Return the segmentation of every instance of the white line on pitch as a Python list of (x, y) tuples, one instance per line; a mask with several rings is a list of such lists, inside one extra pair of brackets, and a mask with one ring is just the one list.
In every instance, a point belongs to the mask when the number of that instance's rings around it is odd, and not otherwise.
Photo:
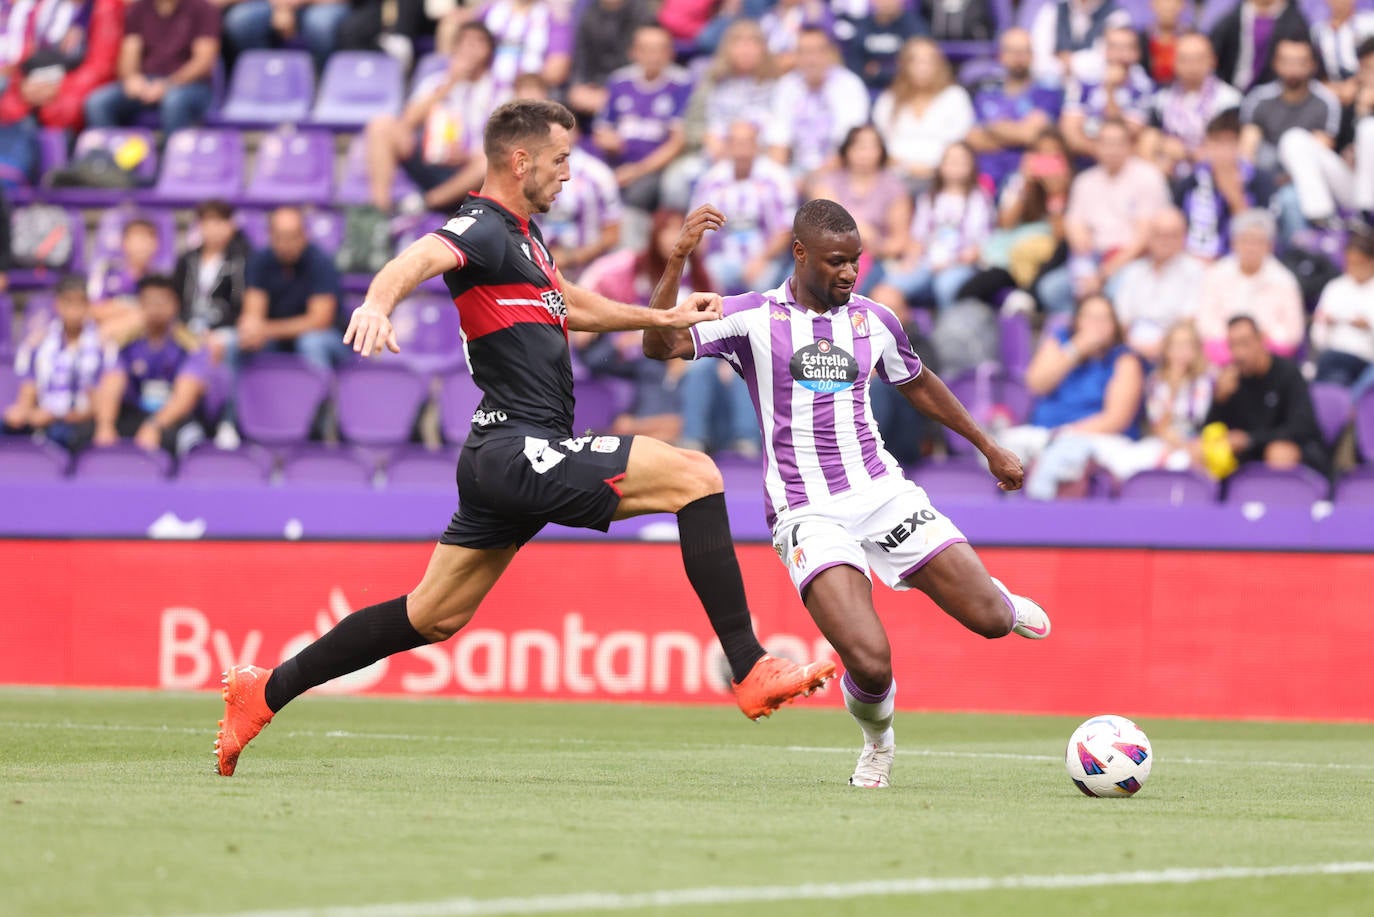
[(252, 911), (222, 914), (218, 917), (490, 917), (498, 915), (568, 913), (595, 911), (628, 911), (654, 908), (813, 900), (844, 900), (865, 897), (909, 896), (1015, 890), (1051, 890), (1140, 885), (1182, 885), (1213, 881), (1302, 876), (1326, 876), (1374, 873), (1374, 862), (1334, 862), (1317, 864), (1265, 867), (1178, 868), (1109, 873), (955, 877), (932, 877), (776, 886), (704, 887), (631, 893), (595, 892), (485, 899), (455, 898), (424, 902)]
[[(609, 745), (637, 746), (637, 743), (591, 738), (570, 737), (513, 739), (474, 735), (420, 735), (416, 734), (360, 732), (341, 730), (291, 730), (273, 733), (289, 737), (420, 742), (445, 742), (488, 745), (501, 744), (544, 745), (548, 744)], [(209, 728), (178, 727), (106, 723), (88, 724), (69, 722), (27, 722), (0, 720), (0, 728), (78, 730), (197, 735), (212, 735)], [(1163, 760), (1168, 764), (1234, 767), (1241, 764), (1254, 767), (1349, 770), (1374, 770), (1374, 763), (1311, 762), (1233, 759), (1227, 760), (1166, 756)], [(1061, 756), (912, 748), (898, 749), (901, 756), (1054, 762), (1062, 760)], [(748, 744), (693, 743), (675, 743), (673, 750), (719, 750), (780, 751), (796, 753), (854, 754), (851, 748), (821, 746), (783, 746)]]

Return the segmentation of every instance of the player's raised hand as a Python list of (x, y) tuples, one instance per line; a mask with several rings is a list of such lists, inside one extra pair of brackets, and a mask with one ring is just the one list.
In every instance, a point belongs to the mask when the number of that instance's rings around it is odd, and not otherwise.
[(675, 329), (685, 329), (693, 325), (722, 318), (723, 313), (721, 297), (717, 293), (703, 292), (693, 292), (672, 309), (663, 311), (662, 313), (668, 326)]
[(381, 353), (384, 347), (395, 353), (400, 353), (400, 347), (388, 316), (379, 308), (366, 301), (352, 312), (348, 327), (343, 338), (343, 344), (352, 346), (354, 352), (366, 358)]
[(1016, 454), (1007, 449), (994, 445), (986, 454), (990, 471), (997, 479), (999, 488), (1005, 491), (1016, 491), (1022, 487), (1024, 479), (1024, 470), (1021, 462)]
[(674, 250), (681, 257), (687, 257), (697, 248), (706, 232), (720, 229), (726, 221), (724, 214), (710, 204), (703, 204), (690, 213), (685, 220)]

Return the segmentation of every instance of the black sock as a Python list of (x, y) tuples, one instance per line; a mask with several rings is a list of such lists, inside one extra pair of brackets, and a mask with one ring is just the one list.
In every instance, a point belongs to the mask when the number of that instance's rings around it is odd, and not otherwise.
[(765, 651), (753, 632), (741, 574), (730, 530), (723, 492), (696, 500), (677, 512), (682, 555), (686, 573), (704, 608), (728, 660), (736, 683), (742, 681)]
[(406, 614), (407, 597), (401, 597), (360, 610), (347, 616), (325, 635), (276, 668), (265, 686), (265, 701), (274, 713), (309, 689), (341, 676), (361, 669), (385, 657), (424, 645), (430, 642), (415, 630)]

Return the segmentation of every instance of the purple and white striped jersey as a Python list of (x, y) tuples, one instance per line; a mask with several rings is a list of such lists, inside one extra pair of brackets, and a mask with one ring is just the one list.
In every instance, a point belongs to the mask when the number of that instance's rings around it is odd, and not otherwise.
[(521, 3), (516, 0), (496, 0), (485, 7), (480, 14), (482, 22), (491, 32), (497, 42), (491, 72), (498, 87), (506, 89), (512, 86), (516, 78), (525, 73), (541, 73), (548, 57), (560, 50), (554, 44), (560, 27), (555, 12), (548, 2)]
[(917, 377), (923, 368), (894, 312), (877, 302), (854, 294), (848, 304), (817, 314), (796, 303), (789, 278), (774, 290), (725, 298), (723, 319), (692, 326), (696, 358), (711, 356), (726, 360), (747, 383), (758, 416), (767, 463), (764, 481), (770, 526), (781, 511), (824, 502), (842, 493), (863, 489), (880, 479), (902, 473), (896, 460), (886, 451), (872, 414), (868, 388), (874, 370), (883, 381), (898, 385)]
[(85, 410), (90, 407), (91, 396), (103, 372), (115, 364), (116, 350), (102, 342), (95, 322), (88, 322), (75, 342), (67, 340), (61, 320), (53, 319), (40, 339), (20, 348), (15, 361), (16, 374), (23, 380), (35, 384), (39, 406), (60, 418), (75, 410)]
[(706, 203), (712, 204), (730, 217), (721, 229), (705, 237), (707, 252), (722, 252), (746, 261), (762, 252), (770, 239), (781, 231), (790, 229), (797, 209), (797, 196), (795, 184), (789, 171), (772, 159), (761, 156), (752, 163), (749, 176), (738, 178), (734, 161), (727, 159), (715, 164), (699, 179), (692, 196), (689, 212)]
[(575, 249), (591, 244), (599, 239), (605, 226), (621, 222), (623, 208), (618, 184), (612, 169), (599, 159), (579, 146), (574, 146), (569, 159), (570, 179), (564, 186), (547, 213), (535, 218), (549, 248)]

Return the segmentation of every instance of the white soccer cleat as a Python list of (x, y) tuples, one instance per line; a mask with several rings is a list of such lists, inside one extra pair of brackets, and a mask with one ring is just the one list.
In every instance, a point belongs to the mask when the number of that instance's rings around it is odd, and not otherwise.
[(890, 784), (890, 776), (895, 754), (895, 745), (881, 745), (869, 743), (865, 745), (857, 762), (855, 771), (848, 781), (851, 786), (863, 788), (887, 788)]
[(1013, 632), (1025, 638), (1038, 640), (1047, 638), (1051, 632), (1051, 624), (1048, 615), (1040, 605), (1029, 598), (1011, 593), (1000, 580), (993, 576), (992, 580), (998, 589), (1004, 593), (1011, 602), (1015, 613), (1015, 621)]

